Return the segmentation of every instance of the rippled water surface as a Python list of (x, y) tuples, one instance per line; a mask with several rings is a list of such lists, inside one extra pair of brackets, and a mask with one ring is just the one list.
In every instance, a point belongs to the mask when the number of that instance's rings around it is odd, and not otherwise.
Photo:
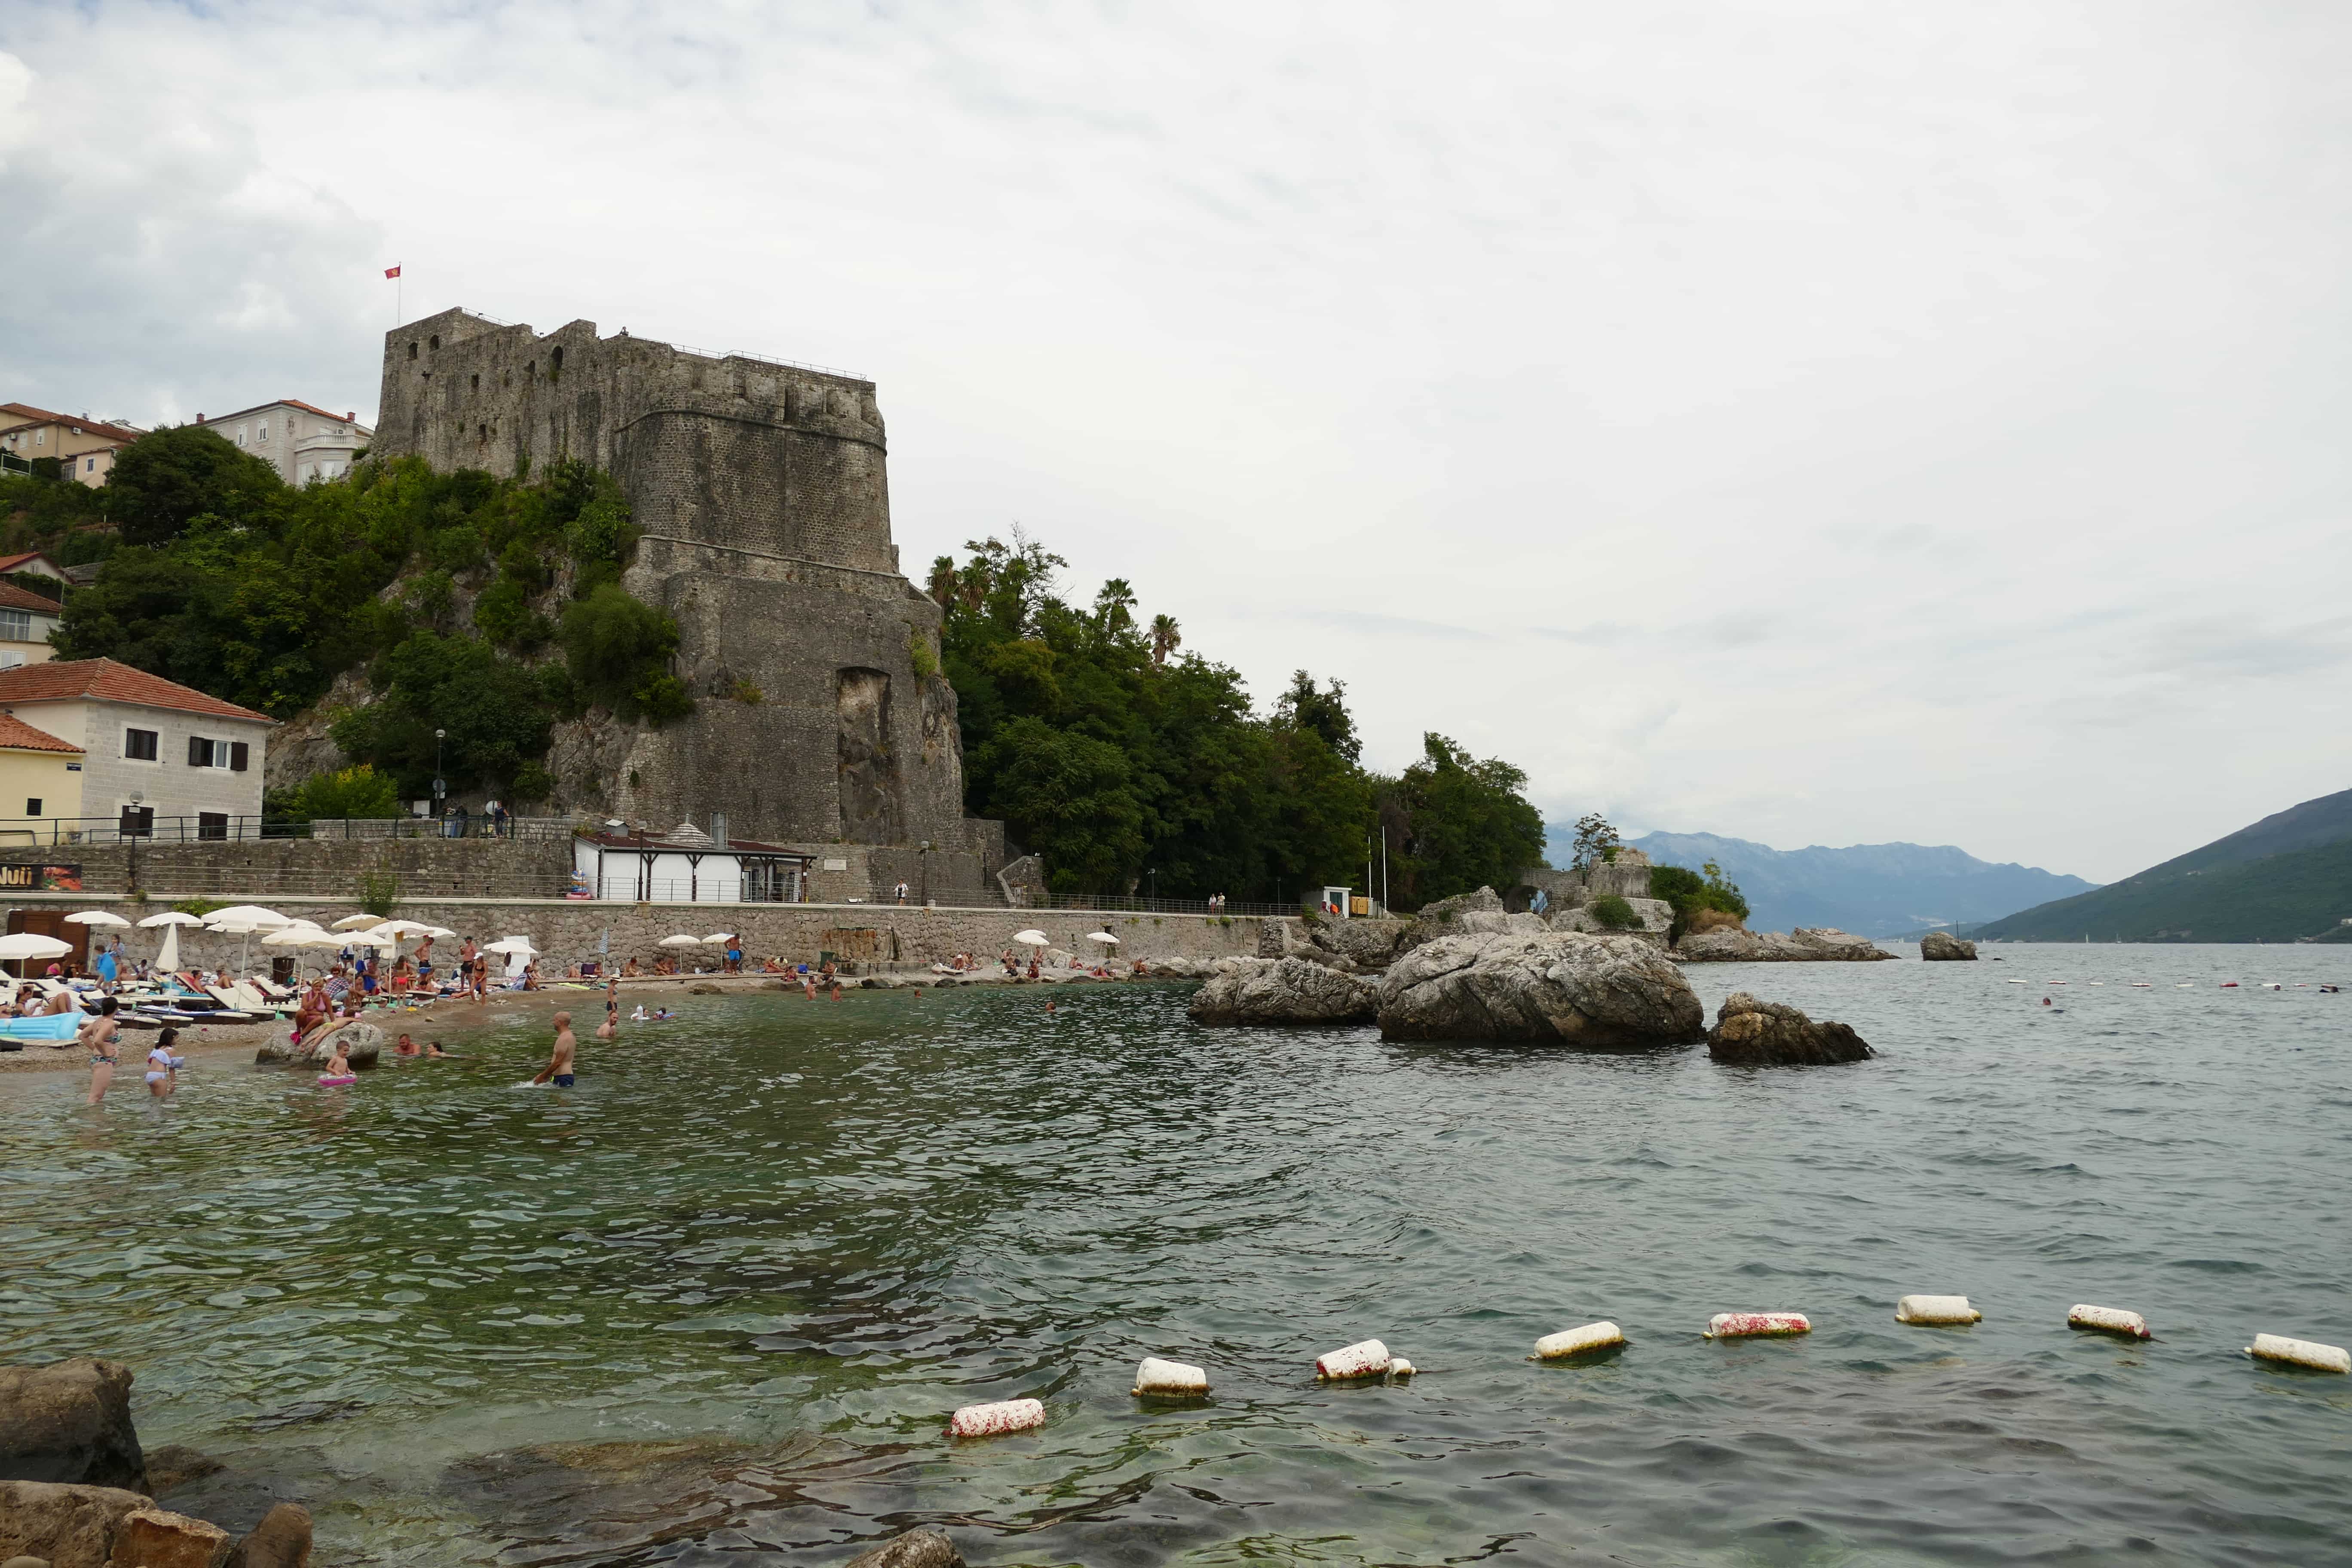
[[(472, 1037), (466, 1061), (393, 1065), (338, 1091), (264, 1069), (205, 1068), (161, 1111), (128, 1093), (87, 1112), (79, 1077), (0, 1078), (0, 1355), (109, 1354), (134, 1364), (142, 1437), (194, 1445), (229, 1465), (170, 1500), (237, 1522), (289, 1496), (319, 1512), (325, 1563), (708, 1563), (843, 1558), (861, 1542), (937, 1520), (976, 1563), (1819, 1563), (2352, 1561), (2352, 1380), (2258, 1367), (2240, 1353), (2257, 1330), (2352, 1342), (2352, 996), (2296, 988), (2352, 969), (2344, 949), (1999, 948), (2003, 963), (1705, 966), (1690, 973), (1709, 1007), (1738, 987), (1853, 1024), (1884, 1058), (1844, 1068), (1719, 1068), (1699, 1048), (1622, 1056), (1382, 1044), (1371, 1030), (1248, 1032), (1192, 1027), (1181, 986), (1066, 991), (1050, 1018), (1034, 990), (684, 999), (685, 1019), (586, 1047), (575, 1090), (515, 1088), (544, 1058), (538, 1017)], [(1424, 1370), (1410, 1385), (1318, 1388), (1316, 1353), (1373, 1334)], [(1022, 1394), (1046, 1402), (1043, 1431), (950, 1446), (940, 1426), (956, 1405)], [(1213, 1403), (1155, 1409), (1129, 1397), (1133, 1363), (1149, 1352), (1206, 1364)], [(1717, 1344), (1698, 1338), (1709, 1313), (1736, 1307), (1809, 1311), (1810, 1339)], [(1538, 1335), (1607, 1316), (1633, 1343), (1597, 1365), (1528, 1363)], [(1906, 1329), (1891, 1314), (1908, 1291), (1968, 1292), (1987, 1319), (1969, 1331)], [(2141, 1310), (2160, 1337), (2138, 1346), (2064, 1329), (2076, 1300)]]

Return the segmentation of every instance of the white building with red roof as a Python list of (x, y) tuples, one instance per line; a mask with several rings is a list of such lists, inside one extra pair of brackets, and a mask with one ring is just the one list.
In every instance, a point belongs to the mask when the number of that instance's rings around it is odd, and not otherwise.
[(0, 581), (0, 670), (50, 660), (54, 653), (48, 638), (60, 624), (62, 603), (10, 583)]
[[(240, 829), (250, 834), (261, 813), (266, 739), (275, 721), (261, 714), (109, 658), (33, 663), (0, 671), (0, 713), (79, 751), (79, 796), (71, 814), (56, 810), (44, 795), (45, 815), (117, 819), (128, 808), (147, 813), (159, 837), (227, 837)], [(0, 818), (13, 817), (15, 800), (0, 795)]]
[(313, 479), (331, 479), (347, 473), (358, 450), (369, 445), (373, 428), (357, 423), (354, 412), (337, 415), (295, 399), (282, 399), (220, 417), (198, 414), (195, 422), (220, 434), (249, 454), (271, 462), (286, 483), (299, 486)]

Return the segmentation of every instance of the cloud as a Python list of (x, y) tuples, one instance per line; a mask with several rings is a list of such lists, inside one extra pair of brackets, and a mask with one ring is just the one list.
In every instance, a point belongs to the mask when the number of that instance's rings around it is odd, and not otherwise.
[(1432, 727), (1526, 767), (1548, 808), (1623, 805), (1656, 826), (1779, 842), (1940, 841), (2107, 879), (2347, 781), (2352, 740), (2308, 717), (2333, 700), (2344, 508), (2351, 111), (2333, 78), (2352, 19), (2325, 8), (2147, 8), (2113, 0), (1998, 0), (1963, 12), (1906, 4), (1351, 5), (852, 3), (652, 9), (622, 0), (349, 10), (107, 0), (16, 0), (0, 69), (0, 264), (16, 311), (0, 353), (5, 396), (149, 420), (282, 395), (368, 410), (399, 260), (412, 317), (450, 305), (856, 368), (878, 380), (902, 558), (918, 563), (1020, 520), (1070, 561), (1073, 592), (1119, 574), (1269, 699), (1296, 667), (1347, 679), (1375, 763), (1401, 766)]

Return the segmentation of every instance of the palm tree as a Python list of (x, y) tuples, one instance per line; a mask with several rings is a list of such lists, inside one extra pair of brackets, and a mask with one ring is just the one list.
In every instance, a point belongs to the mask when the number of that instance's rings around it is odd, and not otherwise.
[(932, 564), (927, 586), (929, 596), (943, 609), (949, 608), (956, 597), (959, 583), (959, 574), (952, 555), (937, 556)]
[(1096, 605), (1097, 626), (1107, 635), (1115, 636), (1133, 625), (1130, 612), (1137, 602), (1136, 595), (1127, 580), (1114, 578), (1107, 581), (1097, 595)]
[(1174, 617), (1165, 614), (1155, 615), (1150, 627), (1151, 655), (1155, 668), (1163, 667), (1167, 658), (1182, 644), (1179, 624)]

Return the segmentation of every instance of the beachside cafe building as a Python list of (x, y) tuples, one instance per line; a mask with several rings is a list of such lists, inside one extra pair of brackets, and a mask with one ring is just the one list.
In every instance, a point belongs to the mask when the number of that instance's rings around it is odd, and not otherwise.
[(688, 822), (669, 831), (652, 833), (609, 825), (605, 831), (575, 836), (574, 896), (621, 901), (663, 903), (793, 903), (807, 901), (812, 859), (783, 846), (730, 837), (721, 842)]

